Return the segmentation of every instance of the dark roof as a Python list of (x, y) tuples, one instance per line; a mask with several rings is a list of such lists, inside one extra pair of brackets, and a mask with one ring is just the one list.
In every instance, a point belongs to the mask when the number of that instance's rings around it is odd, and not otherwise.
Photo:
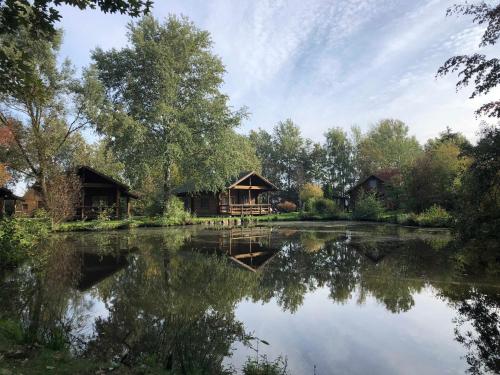
[[(266, 178), (254, 171), (244, 171), (240, 173), (239, 172), (238, 176), (228, 179), (225, 185), (225, 189), (231, 188), (235, 186), (247, 178), (254, 175), (258, 177), (264, 181), (264, 182), (270, 186), (270, 190), (278, 190), (278, 188)], [(204, 192), (201, 190), (197, 190), (193, 181), (188, 181), (173, 190), (175, 194), (197, 193)]]
[(109, 176), (102, 173), (91, 167), (85, 165), (81, 165), (76, 167), (76, 169), (77, 173), (82, 172), (80, 171), (86, 170), (91, 172), (97, 175), (113, 184), (117, 185), (122, 188), (125, 192), (125, 194), (133, 198), (138, 199), (139, 195), (136, 193), (130, 191), (130, 187), (123, 183)]
[(350, 192), (356, 189), (360, 186), (362, 185), (368, 180), (373, 177), (385, 183), (390, 182), (391, 179), (396, 176), (400, 175), (401, 173), (399, 169), (391, 168), (393, 169), (383, 169), (376, 172), (372, 174), (367, 176), (366, 178), (362, 179), (350, 189), (347, 191)]
[(6, 199), (9, 200), (24, 200), (20, 197), (19, 197), (13, 193), (12, 192), (12, 191), (4, 187), (0, 187), (0, 198)]

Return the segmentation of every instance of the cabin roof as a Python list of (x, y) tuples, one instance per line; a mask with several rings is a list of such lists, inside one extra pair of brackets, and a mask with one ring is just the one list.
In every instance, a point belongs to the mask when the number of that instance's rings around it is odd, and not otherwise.
[(351, 192), (355, 190), (366, 182), (371, 178), (375, 178), (385, 183), (390, 181), (393, 177), (401, 174), (402, 173), (398, 169), (392, 168), (394, 169), (383, 169), (369, 175), (363, 179), (362, 179), (350, 189), (349, 188), (348, 192)]
[(101, 172), (100, 172), (93, 168), (85, 165), (81, 165), (76, 167), (76, 173), (79, 174), (83, 171), (88, 171), (95, 174), (111, 183), (120, 187), (124, 190), (125, 194), (133, 198), (137, 199), (140, 197), (137, 193), (130, 191), (130, 187), (123, 183)]
[[(251, 176), (256, 176), (262, 180), (265, 184), (269, 186), (269, 190), (278, 190), (278, 188), (266, 178), (254, 171), (243, 171), (235, 177), (229, 178), (225, 185), (225, 189), (229, 189), (234, 187), (243, 181), (247, 178)], [(188, 181), (180, 186), (173, 190), (175, 194), (200, 193), (204, 191), (196, 189), (195, 185), (193, 181)]]
[(24, 200), (20, 197), (19, 197), (13, 193), (10, 189), (4, 187), (0, 187), (0, 198), (6, 199), (9, 200)]

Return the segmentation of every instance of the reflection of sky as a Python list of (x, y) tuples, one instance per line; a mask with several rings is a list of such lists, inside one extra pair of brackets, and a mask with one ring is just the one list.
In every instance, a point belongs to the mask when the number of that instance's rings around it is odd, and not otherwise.
[[(321, 288), (305, 296), (304, 303), (295, 314), (283, 312), (274, 300), (264, 305), (243, 300), (236, 309), (236, 318), (244, 322), (246, 331), (254, 333), (256, 337), (269, 342), (270, 346), (259, 344), (259, 352), (273, 359), (281, 354), (287, 357), (290, 370), (295, 374), (312, 374), (314, 364), (318, 374), (344, 373), (355, 374), (445, 374), (464, 373), (465, 363), (460, 358), (465, 354), (464, 349), (454, 338), (454, 310), (443, 301), (435, 296), (431, 288), (423, 289), (420, 293), (412, 295), (416, 303), (410, 311), (394, 315), (373, 298), (368, 297), (362, 305), (356, 304), (356, 296), (344, 304), (331, 302), (328, 288)], [(247, 356), (256, 354), (251, 350), (236, 344), (234, 356), (227, 361), (234, 364), (236, 368), (241, 368)]]

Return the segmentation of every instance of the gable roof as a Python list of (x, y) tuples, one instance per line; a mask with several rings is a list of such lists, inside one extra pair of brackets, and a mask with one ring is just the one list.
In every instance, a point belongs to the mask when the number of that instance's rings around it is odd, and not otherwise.
[(125, 194), (133, 198), (138, 199), (139, 195), (135, 193), (130, 191), (130, 187), (123, 183), (101, 172), (100, 172), (93, 168), (85, 165), (81, 165), (76, 167), (76, 173), (78, 174), (81, 172), (86, 170), (97, 175), (113, 184), (114, 184), (122, 188), (125, 192)]
[(390, 182), (392, 178), (396, 176), (401, 174), (400, 170), (395, 168), (389, 169), (390, 168), (386, 169), (383, 169), (376, 172), (367, 176), (367, 177), (361, 180), (351, 188), (347, 191), (349, 192), (353, 192), (352, 191), (357, 189), (358, 187), (362, 185), (370, 179), (375, 178), (382, 182), (386, 183)]
[(6, 199), (9, 200), (24, 200), (20, 197), (19, 197), (12, 192), (11, 190), (4, 187), (0, 187), (0, 198)]
[[(229, 189), (234, 187), (247, 178), (251, 176), (256, 176), (266, 183), (272, 191), (279, 190), (276, 186), (267, 179), (261, 175), (254, 171), (242, 171), (238, 176), (228, 179), (223, 189)], [(173, 190), (175, 194), (198, 193), (204, 192), (204, 191), (196, 189), (193, 181), (188, 181)]]

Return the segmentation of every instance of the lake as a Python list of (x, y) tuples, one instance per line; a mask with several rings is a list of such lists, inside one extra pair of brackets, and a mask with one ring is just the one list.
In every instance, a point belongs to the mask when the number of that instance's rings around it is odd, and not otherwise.
[(195, 226), (179, 228), (156, 228), (109, 232), (55, 234), (44, 245), (46, 256), (35, 264), (30, 263), (2, 276), (0, 318), (20, 321), (25, 329), (48, 342), (69, 341), (74, 356), (83, 356), (130, 366), (147, 366), (151, 361), (179, 373), (221, 373), (240, 370), (248, 358), (283, 358), (292, 374), (437, 374), (494, 373), (500, 371), (499, 334), (500, 281), (484, 262), (476, 262), (467, 249), (456, 249), (447, 230), (430, 230), (364, 223), (327, 222), (313, 223), (295, 222), (226, 229)]

